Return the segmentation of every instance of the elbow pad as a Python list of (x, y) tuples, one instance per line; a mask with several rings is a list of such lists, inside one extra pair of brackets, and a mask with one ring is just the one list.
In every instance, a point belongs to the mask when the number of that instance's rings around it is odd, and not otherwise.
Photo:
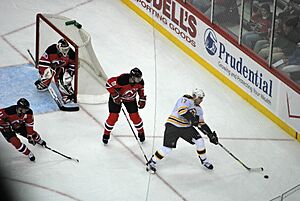
[(205, 125), (200, 125), (202, 126), (198, 128), (203, 132), (203, 133), (207, 135), (212, 133), (212, 131), (211, 130), (207, 124), (203, 124)]
[(197, 116), (195, 116), (190, 112), (189, 111), (184, 114), (182, 116), (188, 120), (193, 126), (198, 126), (199, 120), (199, 116), (195, 115)]

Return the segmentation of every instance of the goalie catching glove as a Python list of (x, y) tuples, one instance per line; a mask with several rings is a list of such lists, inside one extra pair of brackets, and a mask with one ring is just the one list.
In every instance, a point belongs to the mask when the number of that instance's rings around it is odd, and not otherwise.
[(198, 129), (201, 131), (206, 135), (207, 135), (211, 143), (216, 144), (214, 145), (218, 145), (218, 139), (217, 135), (215, 131), (212, 132), (208, 125), (206, 124), (202, 124), (204, 125), (200, 125), (199, 124)]

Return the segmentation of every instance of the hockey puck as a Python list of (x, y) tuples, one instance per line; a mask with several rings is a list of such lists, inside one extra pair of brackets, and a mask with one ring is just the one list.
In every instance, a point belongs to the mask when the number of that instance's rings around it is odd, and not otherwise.
[(267, 179), (270, 177), (268, 175), (264, 175), (264, 178)]

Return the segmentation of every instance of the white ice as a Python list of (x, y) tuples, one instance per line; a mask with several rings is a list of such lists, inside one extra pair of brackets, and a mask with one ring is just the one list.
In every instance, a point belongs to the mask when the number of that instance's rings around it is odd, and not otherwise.
[[(251, 167), (264, 167), (264, 172), (249, 172), (220, 147), (212, 144), (205, 138), (208, 157), (215, 167), (214, 171), (208, 171), (201, 166), (194, 147), (180, 139), (177, 148), (158, 164), (157, 175), (150, 175), (145, 170), (145, 159), (122, 112), (112, 133), (113, 135), (108, 146), (103, 146), (101, 141), (104, 123), (108, 114), (107, 105), (81, 105), (80, 112), (68, 113), (62, 111), (35, 115), (35, 128), (53, 149), (80, 160), (78, 164), (41, 147), (28, 145), (36, 157), (36, 162), (32, 163), (17, 151), (1, 137), (0, 150), (2, 158), (1, 167), (7, 170), (5, 179), (13, 190), (20, 201), (65, 201), (70, 200), (93, 201), (177, 201), (181, 200), (196, 201), (204, 200), (215, 201), (233, 201), (242, 200), (261, 201), (270, 200), (292, 187), (300, 183), (300, 144), (226, 86), (167, 39), (160, 34), (119, 0), (68, 0), (64, 1), (52, 0), (2, 0), (0, 11), (1, 36), (0, 41), (0, 67), (11, 66), (28, 62), (27, 48), (34, 50), (35, 40), (35, 16), (37, 12), (58, 13), (79, 21), (91, 35), (94, 48), (99, 60), (108, 76), (114, 76), (128, 71), (134, 67), (139, 67), (144, 72), (145, 90), (148, 99), (146, 108), (140, 111), (145, 126), (146, 142), (142, 147), (148, 158), (162, 143), (165, 121), (178, 98), (196, 87), (202, 88), (206, 94), (203, 104), (206, 122), (218, 133), (220, 142), (247, 165)], [(300, 200), (300, 192), (293, 200)], [(269, 175), (269, 179), (263, 178), (265, 174)], [(27, 144), (26, 139), (21, 139)]]

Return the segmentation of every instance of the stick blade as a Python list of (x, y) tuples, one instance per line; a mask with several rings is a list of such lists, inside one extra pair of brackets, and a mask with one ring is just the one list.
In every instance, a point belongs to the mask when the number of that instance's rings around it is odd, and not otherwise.
[(249, 168), (248, 170), (252, 172), (257, 172), (265, 170), (262, 168), (264, 167), (261, 167), (257, 168)]

